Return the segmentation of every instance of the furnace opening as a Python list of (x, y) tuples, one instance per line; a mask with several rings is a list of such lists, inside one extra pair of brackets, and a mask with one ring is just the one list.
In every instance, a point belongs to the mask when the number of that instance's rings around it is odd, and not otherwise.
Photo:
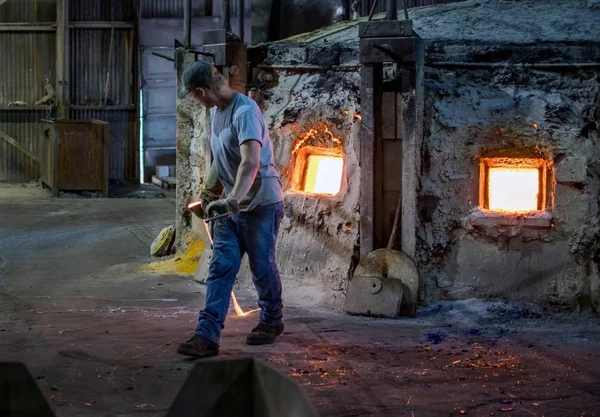
[(503, 214), (520, 214), (541, 211), (547, 209), (547, 187), (548, 165), (544, 159), (516, 158), (482, 158), (480, 166), (480, 208), (485, 210)]
[(334, 196), (340, 193), (342, 188), (344, 172), (344, 161), (343, 142), (342, 138), (333, 134), (327, 125), (321, 124), (300, 135), (296, 141), (293, 149), (292, 164), (288, 172), (288, 178), (291, 183), (291, 189), (296, 192), (314, 195)]
[(336, 156), (314, 155), (309, 155), (306, 164), (307, 165), (304, 186), (304, 191), (309, 193), (335, 195), (340, 191), (343, 171), (343, 158)]

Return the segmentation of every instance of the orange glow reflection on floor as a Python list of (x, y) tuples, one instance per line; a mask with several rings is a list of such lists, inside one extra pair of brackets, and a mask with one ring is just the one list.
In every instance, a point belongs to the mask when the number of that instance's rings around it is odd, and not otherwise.
[(514, 213), (535, 211), (538, 210), (538, 201), (540, 174), (537, 168), (502, 168), (489, 168), (489, 210), (510, 212)]
[(343, 171), (343, 158), (330, 156), (318, 155), (309, 155), (307, 163), (308, 165), (305, 182), (304, 191), (310, 193), (336, 195), (340, 190)]

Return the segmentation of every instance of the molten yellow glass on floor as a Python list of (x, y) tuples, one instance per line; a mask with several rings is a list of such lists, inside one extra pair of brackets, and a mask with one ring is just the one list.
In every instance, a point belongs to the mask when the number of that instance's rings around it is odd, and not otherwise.
[(514, 213), (536, 211), (538, 207), (540, 173), (537, 168), (506, 168), (489, 168), (489, 210), (510, 212)]
[(330, 156), (318, 155), (309, 155), (307, 162), (308, 166), (306, 173), (304, 191), (309, 193), (335, 195), (340, 191), (343, 171), (343, 158)]

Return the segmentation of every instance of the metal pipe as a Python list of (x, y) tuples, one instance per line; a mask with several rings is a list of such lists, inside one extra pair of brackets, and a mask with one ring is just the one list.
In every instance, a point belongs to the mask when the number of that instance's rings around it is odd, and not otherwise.
[(378, 2), (378, 0), (374, 0), (369, 14), (368, 21), (371, 21), (375, 12), (376, 7)]
[(238, 34), (240, 39), (242, 43), (244, 42), (245, 20), (245, 0), (238, 0)]
[(405, 20), (409, 20), (409, 16), (407, 6), (407, 0), (402, 0), (405, 16)]
[(175, 60), (175, 59), (165, 55), (155, 52), (153, 52), (152, 55), (174, 62)]
[(387, 0), (387, 7), (386, 20), (396, 20), (398, 19), (397, 12), (397, 0)]
[(232, 32), (231, 23), (231, 15), (230, 0), (221, 0), (221, 19), (222, 29), (224, 29), (227, 33), (231, 33)]
[(192, 0), (184, 0), (184, 45), (187, 49), (191, 47), (191, 37), (192, 15)]

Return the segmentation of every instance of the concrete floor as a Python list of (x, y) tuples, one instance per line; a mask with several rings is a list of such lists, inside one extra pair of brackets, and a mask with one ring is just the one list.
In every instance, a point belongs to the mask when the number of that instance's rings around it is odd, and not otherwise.
[[(136, 416), (147, 413), (164, 416), (195, 363), (176, 355), (176, 345), (190, 336), (203, 298), (203, 287), (181, 276), (150, 275), (139, 272), (140, 265), (149, 262), (149, 245), (162, 227), (172, 224), (174, 209), (173, 199), (49, 199), (41, 189), (0, 185), (0, 361), (24, 361), (58, 416)], [(352, 317), (325, 311), (311, 311), (293, 306), (294, 300), (286, 300), (286, 332), (275, 346), (250, 348), (243, 343), (246, 333), (256, 324), (257, 316), (238, 317), (231, 311), (222, 342), (222, 358), (253, 356), (265, 359), (301, 383), (322, 416), (450, 416), (466, 414), (476, 416), (600, 416), (600, 321), (598, 317), (544, 312), (535, 307), (473, 300), (455, 303), (442, 303), (422, 309), (417, 319), (393, 321)], [(244, 309), (255, 307), (253, 294), (238, 294)]]

